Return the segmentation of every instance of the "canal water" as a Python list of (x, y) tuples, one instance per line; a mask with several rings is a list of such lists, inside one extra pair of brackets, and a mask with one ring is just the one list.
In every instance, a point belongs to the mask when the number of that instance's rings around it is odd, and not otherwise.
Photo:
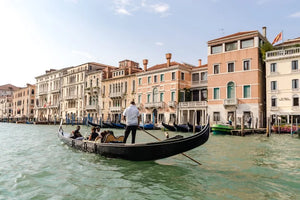
[[(300, 199), (300, 140), (297, 136), (285, 135), (277, 135), (273, 134), (268, 138), (263, 135), (253, 135), (244, 137), (232, 136), (218, 136), (212, 135), (206, 144), (186, 153), (203, 164), (200, 167), (182, 155), (178, 155), (161, 160), (146, 162), (136, 162), (105, 158), (100, 156), (71, 149), (58, 140), (57, 135), (58, 126), (30, 125), (0, 123), (0, 199), (7, 200), (14, 199), (18, 200), (37, 199), (65, 200), (84, 199), (108, 199), (115, 200), (128, 199), (132, 200), (145, 199), (171, 200), (172, 199), (189, 200), (208, 199), (206, 200), (243, 199)], [(140, 131), (137, 134), (137, 142), (155, 141), (152, 137)], [(163, 140), (164, 134), (159, 130), (150, 132)], [(71, 126), (63, 126), (66, 132), (76, 128)], [(88, 133), (90, 128), (82, 127), (81, 133)], [(115, 135), (123, 134), (122, 130), (115, 130)], [(181, 135), (190, 135), (185, 133)]]

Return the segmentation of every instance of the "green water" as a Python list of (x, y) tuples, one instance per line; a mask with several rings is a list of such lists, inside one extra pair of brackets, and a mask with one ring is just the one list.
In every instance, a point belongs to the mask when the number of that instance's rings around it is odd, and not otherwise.
[[(27, 125), (0, 123), (0, 199), (14, 199), (18, 200), (37, 199), (49, 199), (53, 200), (62, 199), (109, 199), (113, 200), (128, 199), (153, 199), (166, 200), (173, 199), (188, 200), (205, 199), (209, 200), (226, 199), (300, 199), (300, 139), (295, 136), (273, 134), (268, 138), (263, 135), (255, 135), (243, 137), (211, 135), (208, 143), (186, 153), (201, 162), (202, 166), (198, 166), (190, 160), (181, 155), (161, 160), (149, 162), (134, 162), (116, 159), (110, 159), (95, 155), (74, 150), (61, 143), (57, 138), (57, 126)], [(154, 141), (150, 136), (142, 132), (137, 133), (137, 142)], [(150, 131), (156, 136), (163, 139), (164, 135), (162, 131)], [(65, 131), (70, 131), (76, 127), (64, 127)], [(116, 135), (121, 135), (123, 131), (114, 130)], [(90, 131), (83, 127), (82, 133)]]

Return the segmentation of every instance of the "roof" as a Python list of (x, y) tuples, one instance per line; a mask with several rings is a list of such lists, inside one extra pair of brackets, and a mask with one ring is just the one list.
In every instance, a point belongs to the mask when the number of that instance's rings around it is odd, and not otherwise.
[(284, 46), (293, 45), (300, 44), (300, 37), (292, 39), (289, 39), (279, 44), (275, 45), (275, 47)]
[(14, 91), (19, 89), (19, 87), (17, 87), (11, 84), (7, 84), (0, 86), (0, 90), (11, 90), (12, 89)]
[(251, 31), (239, 32), (229, 35), (219, 38), (208, 41), (207, 43), (211, 43), (216, 42), (220, 40), (224, 40), (228, 39), (235, 38), (251, 34), (259, 33), (257, 30), (255, 31)]
[[(165, 68), (167, 68), (167, 63), (162, 63), (164, 64), (158, 64), (151, 67), (147, 69), (147, 71), (151, 71), (160, 69)], [(184, 66), (183, 64), (176, 62), (171, 62), (170, 65), (171, 66), (179, 65)]]

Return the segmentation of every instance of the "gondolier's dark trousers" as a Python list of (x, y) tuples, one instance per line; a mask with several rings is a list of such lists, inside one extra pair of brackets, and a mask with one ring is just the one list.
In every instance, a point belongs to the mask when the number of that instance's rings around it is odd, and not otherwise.
[(136, 131), (138, 126), (126, 126), (124, 139), (123, 142), (124, 143), (126, 143), (126, 141), (131, 131), (132, 135), (132, 144), (136, 143), (135, 142)]

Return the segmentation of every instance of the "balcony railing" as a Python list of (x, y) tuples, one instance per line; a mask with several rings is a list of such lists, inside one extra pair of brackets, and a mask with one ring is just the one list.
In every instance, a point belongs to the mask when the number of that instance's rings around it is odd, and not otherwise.
[(207, 102), (205, 101), (191, 101), (189, 102), (179, 102), (179, 108), (190, 108), (201, 107), (205, 107), (207, 106)]
[(76, 95), (69, 95), (65, 97), (66, 100), (77, 99), (79, 97)]
[(296, 47), (298, 48), (291, 48), (283, 50), (280, 50), (270, 51), (266, 53), (266, 58), (267, 60), (272, 58), (276, 58), (276, 59), (289, 56), (293, 56), (300, 55), (300, 47)]
[(109, 96), (111, 98), (122, 98), (124, 96), (124, 92), (113, 92), (115, 93), (110, 93)]
[(149, 103), (145, 103), (145, 108), (163, 108), (164, 106), (164, 102), (153, 102)]
[(49, 105), (49, 108), (58, 108), (59, 106), (59, 104), (57, 103), (55, 104)]
[(207, 84), (207, 80), (199, 80), (195, 81), (192, 81), (192, 86), (206, 86)]
[(169, 101), (168, 104), (169, 107), (171, 107), (175, 108), (176, 106), (176, 102), (174, 101)]
[(96, 105), (86, 105), (86, 110), (97, 110), (98, 106)]
[(59, 93), (60, 91), (60, 89), (54, 89), (49, 92), (53, 93)]
[(224, 106), (234, 106), (238, 104), (238, 99), (234, 98), (235, 99), (224, 99)]
[(122, 111), (122, 107), (110, 107), (110, 112), (118, 112)]

